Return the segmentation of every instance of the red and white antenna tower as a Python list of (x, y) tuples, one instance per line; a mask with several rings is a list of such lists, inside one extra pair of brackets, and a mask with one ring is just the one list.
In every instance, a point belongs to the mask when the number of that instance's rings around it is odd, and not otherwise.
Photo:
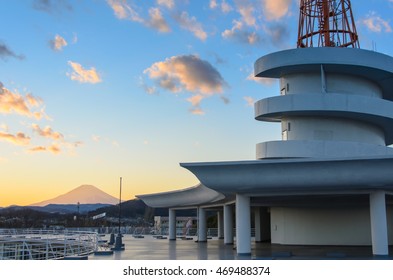
[(300, 0), (300, 10), (297, 48), (314, 47), (349, 47), (358, 48), (360, 47), (352, 12), (351, 5), (349, 0)]

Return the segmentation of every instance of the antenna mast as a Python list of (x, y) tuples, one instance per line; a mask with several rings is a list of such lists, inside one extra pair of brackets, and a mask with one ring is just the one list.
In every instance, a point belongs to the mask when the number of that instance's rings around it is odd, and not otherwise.
[(355, 23), (353, 17), (350, 0), (300, 0), (300, 10), (297, 46), (298, 48), (315, 47), (345, 47), (360, 48)]

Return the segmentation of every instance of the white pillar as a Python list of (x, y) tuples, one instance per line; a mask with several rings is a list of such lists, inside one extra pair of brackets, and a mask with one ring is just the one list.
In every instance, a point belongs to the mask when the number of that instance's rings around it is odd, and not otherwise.
[(251, 254), (251, 226), (250, 203), (250, 197), (244, 195), (236, 194), (236, 239), (237, 255), (247, 255)]
[(260, 242), (262, 241), (261, 228), (261, 211), (260, 207), (256, 207), (254, 211), (255, 221), (254, 220), (255, 226), (255, 242)]
[(169, 226), (168, 224), (169, 230), (169, 240), (176, 240), (176, 214), (174, 209), (169, 209)]
[(199, 221), (197, 222), (199, 223), (198, 228), (198, 242), (206, 242), (207, 240), (207, 231), (206, 214), (206, 210), (203, 208), (199, 207), (198, 210)]
[(223, 214), (222, 210), (218, 210), (220, 211), (217, 211), (217, 217), (218, 233), (218, 239), (223, 239), (224, 235), (224, 223)]
[(224, 244), (233, 244), (233, 217), (232, 219), (233, 213), (232, 206), (230, 205), (224, 205)]
[(372, 245), (373, 255), (388, 255), (388, 246), (387, 223), (386, 208), (385, 195), (385, 191), (377, 191), (370, 194), (370, 213), (371, 229)]

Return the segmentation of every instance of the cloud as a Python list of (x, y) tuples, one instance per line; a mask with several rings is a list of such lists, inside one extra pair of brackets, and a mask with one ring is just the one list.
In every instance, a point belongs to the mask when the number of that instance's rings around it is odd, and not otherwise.
[(195, 106), (197, 107), (194, 107), (189, 110), (190, 112), (191, 113), (195, 115), (205, 115), (205, 113), (199, 106)]
[(392, 32), (392, 29), (388, 21), (387, 21), (383, 19), (374, 12), (371, 12), (368, 16), (367, 14), (367, 18), (363, 19), (362, 22), (370, 31), (380, 33), (380, 32), (384, 32), (388, 33)]
[[(122, 20), (129, 20), (133, 22), (138, 22), (144, 24), (144, 25), (157, 30), (164, 33), (166, 32), (170, 32), (171, 30), (168, 24), (165, 19), (162, 15), (160, 8), (149, 8), (149, 18), (145, 19), (139, 15), (139, 13), (125, 0), (107, 0), (108, 5), (112, 8), (114, 12), (116, 17)], [(170, 6), (170, 1), (159, 1), (161, 5)]]
[(59, 35), (55, 35), (55, 38), (49, 41), (50, 46), (53, 50), (57, 51), (61, 51), (63, 47), (67, 46), (67, 43), (65, 39)]
[(288, 13), (289, 7), (291, 4), (292, 0), (264, 0), (263, 3), (264, 9), (264, 13), (266, 17), (267, 20), (276, 20), (280, 19)]
[(256, 27), (256, 19), (254, 15), (255, 7), (255, 3), (251, 2), (247, 0), (235, 0), (236, 8), (237, 6), (237, 11), (241, 16), (242, 17), (241, 20), (248, 26)]
[(223, 88), (227, 85), (219, 72), (208, 62), (194, 55), (182, 55), (180, 56), (174, 56), (163, 61), (156, 62), (148, 68), (144, 70), (144, 74), (147, 74), (150, 78), (156, 82), (159, 87), (174, 93), (179, 93), (185, 91), (189, 92), (193, 95), (186, 100), (191, 103), (195, 112), (201, 112), (199, 105), (202, 99), (216, 94), (220, 94), (223, 92)]
[(61, 140), (64, 138), (62, 134), (58, 132), (53, 131), (49, 126), (47, 126), (43, 129), (41, 129), (39, 125), (35, 124), (32, 124), (32, 126), (33, 130), (41, 136), (46, 138), (50, 138), (54, 140)]
[(94, 67), (92, 67), (89, 69), (85, 69), (78, 63), (70, 61), (68, 61), (68, 64), (72, 67), (73, 71), (71, 74), (67, 73), (68, 77), (69, 75), (72, 81), (73, 80), (77, 81), (81, 83), (91, 83), (93, 84), (102, 82), (102, 81), (100, 76)]
[(257, 44), (262, 41), (261, 40), (260, 36), (254, 31), (250, 31), (245, 28), (243, 22), (234, 19), (233, 23), (233, 27), (222, 32), (221, 36), (225, 39), (227, 39), (235, 41), (241, 43), (253, 45)]
[(228, 13), (233, 10), (232, 6), (228, 4), (225, 0), (223, 0), (221, 3), (221, 11), (224, 13)]
[(30, 152), (43, 152), (47, 150), (47, 148), (43, 146), (36, 146), (27, 150)]
[(157, 4), (163, 6), (167, 7), (169, 9), (173, 9), (174, 7), (174, 0), (157, 0)]
[(0, 58), (4, 60), (5, 60), (10, 57), (15, 58), (21, 60), (23, 60), (25, 58), (24, 55), (18, 55), (13, 52), (8, 46), (3, 43), (0, 42)]
[(0, 140), (9, 142), (15, 145), (18, 145), (25, 146), (29, 144), (31, 138), (25, 135), (24, 133), (20, 132), (14, 135), (3, 131), (0, 131)]
[(62, 151), (61, 150), (58, 144), (55, 143), (53, 144), (48, 147), (47, 148), (48, 151), (54, 154), (58, 154)]
[(163, 17), (161, 11), (157, 8), (150, 8), (149, 11), (149, 16), (150, 16), (149, 20), (144, 23), (149, 27), (153, 28), (163, 33), (170, 32), (171, 30), (168, 24), (164, 18)]
[(286, 25), (281, 23), (274, 23), (267, 26), (269, 27), (264, 27), (265, 33), (269, 36), (270, 40), (274, 46), (281, 46), (286, 43), (287, 39), (289, 36), (289, 31)]
[(43, 108), (40, 109), (40, 111), (34, 111), (33, 108), (38, 107), (42, 105), (42, 99), (35, 97), (30, 93), (24, 96), (16, 92), (12, 92), (3, 86), (3, 85), (0, 81), (0, 113), (9, 114), (14, 113), (25, 116), (29, 117), (33, 117), (37, 119), (40, 119), (46, 115)]
[(135, 10), (124, 0), (107, 0), (108, 5), (112, 8), (117, 18), (122, 19), (126, 19), (137, 22), (143, 22), (143, 20)]
[(194, 55), (182, 55), (180, 56), (174, 56), (163, 61), (154, 63), (153, 65), (144, 71), (144, 73), (149, 75), (149, 78), (156, 79), (161, 87), (174, 92), (178, 92), (184, 90), (196, 93), (200, 93), (205, 95), (209, 95), (214, 93), (223, 91), (223, 86), (226, 84), (219, 72), (208, 62)]
[(101, 139), (101, 137), (96, 135), (92, 135), (92, 140), (95, 142), (99, 142)]
[(68, 11), (72, 11), (73, 9), (72, 5), (68, 3), (68, 0), (34, 0), (33, 3), (33, 8), (37, 10), (45, 12), (51, 14), (57, 12)]
[(61, 149), (59, 145), (57, 143), (53, 143), (53, 144), (46, 147), (44, 146), (36, 146), (29, 149), (28, 148), (28, 152), (34, 153), (41, 152), (49, 152), (56, 155), (61, 153)]
[[(221, 3), (220, 7), (222, 12), (225, 13), (227, 13), (233, 10), (232, 6), (229, 4), (224, 0), (222, 0)], [(215, 0), (211, 0), (209, 4), (209, 7), (212, 9), (214, 9), (218, 7), (219, 5), (217, 1)]]
[(245, 96), (242, 98), (246, 101), (246, 105), (250, 107), (254, 107), (255, 99), (249, 96)]
[(75, 153), (75, 148), (76, 148), (83, 144), (83, 143), (79, 141), (75, 142), (66, 142), (62, 141), (64, 142), (54, 142), (49, 145), (46, 146), (42, 145), (35, 146), (28, 149), (27, 152), (31, 153), (46, 152), (53, 153), (51, 154), (57, 155), (61, 153), (66, 149), (70, 155), (74, 155)]
[(210, 0), (209, 7), (212, 9), (214, 9), (218, 6), (217, 1), (218, 0)]
[(193, 106), (195, 107), (200, 105), (200, 103), (204, 97), (203, 95), (197, 94), (198, 95), (194, 95), (187, 99), (187, 101), (189, 101), (192, 105)]
[(220, 96), (221, 100), (225, 103), (223, 104), (229, 104), (230, 102), (229, 98), (228, 98), (224, 96)]
[(145, 92), (150, 95), (157, 94), (157, 88), (153, 86), (149, 86), (145, 84), (142, 85), (142, 86)]
[(207, 40), (207, 34), (203, 29), (202, 24), (197, 21), (195, 17), (190, 17), (187, 12), (183, 11), (180, 15), (175, 16), (175, 20), (179, 23), (180, 27), (187, 30), (191, 32), (199, 39), (203, 41)]

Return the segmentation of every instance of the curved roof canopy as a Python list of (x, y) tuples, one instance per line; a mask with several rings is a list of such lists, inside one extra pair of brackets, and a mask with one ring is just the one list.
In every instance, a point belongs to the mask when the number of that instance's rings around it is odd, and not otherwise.
[(195, 206), (212, 203), (221, 200), (225, 198), (223, 194), (208, 188), (202, 184), (198, 184), (198, 185), (188, 188), (174, 191), (158, 193), (142, 195), (137, 195), (137, 197), (144, 201), (148, 206), (157, 208), (160, 207), (172, 207), (170, 208)]

